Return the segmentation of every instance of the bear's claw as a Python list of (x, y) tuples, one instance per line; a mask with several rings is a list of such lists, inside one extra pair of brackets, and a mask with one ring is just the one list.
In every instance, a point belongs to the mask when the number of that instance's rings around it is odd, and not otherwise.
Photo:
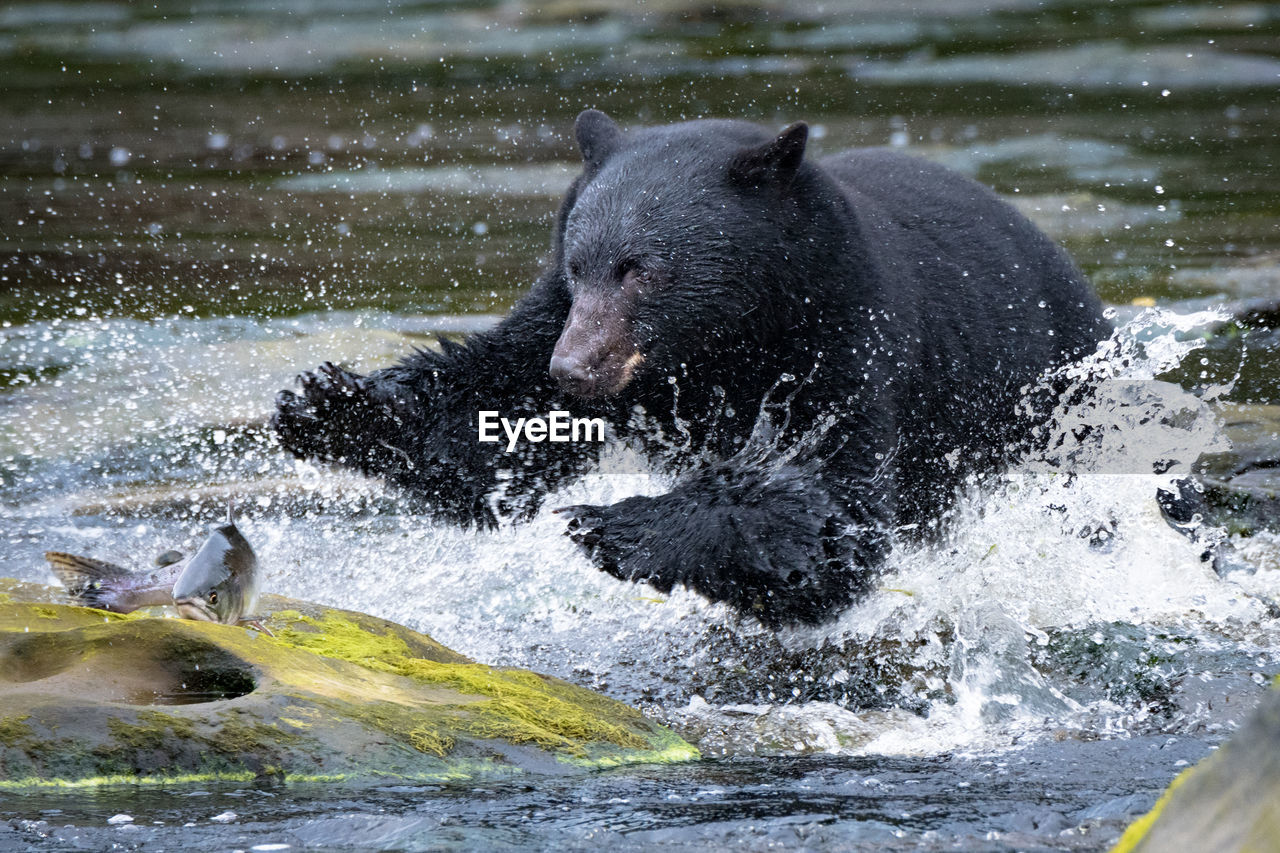
[(599, 534), (597, 527), (603, 520), (602, 516), (597, 511), (602, 508), (590, 505), (573, 505), (552, 510), (557, 514), (563, 514), (567, 516), (566, 534), (577, 543), (589, 549), (599, 540)]
[(310, 378), (306, 386), (313, 387), (323, 381), (332, 391), (347, 396), (353, 396), (367, 392), (369, 387), (366, 378), (352, 373), (327, 361), (318, 368), (319, 377), (314, 373), (303, 374)]

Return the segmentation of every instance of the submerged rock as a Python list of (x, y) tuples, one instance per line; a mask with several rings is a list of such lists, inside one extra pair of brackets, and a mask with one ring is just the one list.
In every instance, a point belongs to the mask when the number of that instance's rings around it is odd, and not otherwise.
[(290, 782), (395, 779), (438, 781), (507, 776), (526, 772), (564, 773), (628, 763), (680, 761), (696, 757), (696, 749), (630, 707), (553, 677), (477, 664), (412, 630), (368, 615), (265, 595), (262, 602), (273, 637), (252, 629), (136, 613), (125, 616), (52, 602), (58, 594), (49, 587), (3, 580), (0, 597), (0, 789), (123, 782), (170, 782), (274, 778)]
[(1149, 813), (1132, 824), (1111, 853), (1147, 853), (1151, 851), (1197, 850), (1222, 852), (1275, 850), (1280, 836), (1280, 691), (1272, 690), (1242, 728), (1217, 752), (1177, 777)]
[(1224, 430), (1231, 443), (1230, 451), (1202, 456), (1194, 466), (1195, 476), (1201, 485), (1208, 510), (1205, 516), (1213, 523), (1226, 527), (1234, 534), (1249, 534), (1261, 528), (1280, 532), (1280, 406), (1225, 404), (1219, 410)]
[(1169, 522), (1199, 542), (1202, 537), (1200, 526), (1204, 522), (1238, 536), (1249, 536), (1261, 530), (1280, 532), (1280, 406), (1241, 404), (1220, 404), (1217, 412), (1230, 447), (1224, 451), (1202, 454), (1194, 463), (1191, 476), (1178, 481), (1168, 490), (1161, 490), (1158, 499)]

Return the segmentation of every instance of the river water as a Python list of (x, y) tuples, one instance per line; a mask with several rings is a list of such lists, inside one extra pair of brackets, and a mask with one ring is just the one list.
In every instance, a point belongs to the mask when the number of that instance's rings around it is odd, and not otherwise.
[[(194, 544), (234, 498), (263, 565), (265, 590), (371, 612), (420, 629), (477, 660), (549, 672), (635, 704), (698, 744), (706, 758), (697, 764), (454, 788), (111, 790), (0, 796), (0, 844), (22, 849), (400, 849), (732, 847), (890, 850), (1104, 850), (1176, 774), (1227, 737), (1279, 668), (1280, 528), (1248, 507), (1220, 512), (1195, 543), (1163, 521), (1153, 495), (1205, 452), (1223, 449), (1223, 424), (1256, 423), (1251, 483), (1274, 490), (1280, 344), (1262, 320), (1280, 315), (1279, 14), (1266, 4), (1041, 4), (1022, 0), (920, 4), (838, 0), (794, 12), (766, 3), (639, 7), (612, 3), (158, 3), (102, 3), (10, 3), (0, 19), (0, 575), (47, 582), (47, 548), (118, 560)], [(586, 105), (605, 109), (625, 125), (711, 115), (811, 123), (813, 151), (886, 144), (938, 160), (995, 186), (1069, 249), (1113, 308), (1119, 332), (1093, 365), (1105, 378), (1097, 405), (1064, 411), (1054, 424), (1072, 476), (1036, 459), (972, 488), (944, 542), (897, 548), (876, 593), (831, 625), (771, 633), (693, 595), (621, 584), (594, 570), (563, 535), (553, 507), (660, 491), (666, 484), (623, 449), (527, 524), (474, 534), (423, 521), (381, 484), (286, 459), (264, 428), (275, 391), (324, 359), (369, 371), (438, 333), (458, 334), (491, 325), (533, 279), (546, 250), (555, 203), (574, 173), (571, 120)], [(1218, 571), (1201, 557), (1208, 541), (1224, 541)], [(1080, 444), (1081, 422), (1108, 425)]]

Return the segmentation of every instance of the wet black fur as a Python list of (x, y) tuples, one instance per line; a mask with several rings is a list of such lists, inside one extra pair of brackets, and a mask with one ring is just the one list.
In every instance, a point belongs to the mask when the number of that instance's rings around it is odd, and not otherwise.
[[(501, 516), (528, 517), (551, 489), (591, 467), (597, 446), (538, 443), (513, 452), (477, 441), (477, 410), (492, 409), (511, 419), (561, 410), (609, 419), (616, 434), (646, 441), (655, 460), (684, 472), (669, 494), (565, 510), (570, 533), (606, 572), (667, 590), (680, 583), (770, 624), (824, 621), (868, 590), (895, 525), (928, 525), (946, 509), (963, 477), (997, 464), (1024, 443), (1028, 424), (1014, 415), (1023, 388), (1051, 366), (1090, 352), (1108, 330), (1094, 292), (1060, 249), (988, 189), (938, 166), (884, 150), (856, 150), (815, 161), (803, 160), (803, 127), (777, 138), (745, 122), (700, 121), (623, 133), (597, 113), (578, 125), (586, 162), (560, 207), (552, 262), (503, 323), (460, 344), (415, 353), (394, 367), (361, 378), (331, 365), (303, 376), (303, 393), (281, 392), (274, 424), (283, 445), (299, 456), (335, 462), (395, 481), (420, 497), (429, 512), (459, 523), (491, 524)], [(646, 361), (617, 397), (586, 401), (566, 396), (548, 376), (548, 362), (568, 315), (574, 287), (602, 286), (617, 265), (636, 261), (656, 271), (661, 285), (642, 299), (632, 318), (634, 335)], [(592, 286), (567, 280), (569, 254)]]

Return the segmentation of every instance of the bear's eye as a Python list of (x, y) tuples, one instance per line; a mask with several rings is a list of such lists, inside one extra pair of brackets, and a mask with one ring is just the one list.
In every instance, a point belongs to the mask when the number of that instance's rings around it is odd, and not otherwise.
[(582, 273), (582, 264), (576, 260), (571, 260), (568, 265), (568, 272), (572, 278), (577, 279), (581, 277)]
[(637, 260), (633, 259), (628, 259), (621, 262), (618, 267), (618, 279), (624, 279), (629, 275), (633, 277), (638, 283), (644, 284), (649, 283), (652, 279), (652, 273)]

